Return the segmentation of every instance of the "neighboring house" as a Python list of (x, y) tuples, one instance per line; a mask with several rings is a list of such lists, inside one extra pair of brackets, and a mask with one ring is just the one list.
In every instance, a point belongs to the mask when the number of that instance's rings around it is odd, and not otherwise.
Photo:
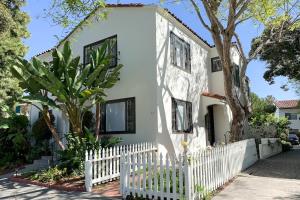
[(298, 133), (300, 130), (300, 100), (282, 100), (280, 101), (276, 101), (275, 104), (277, 109), (276, 110), (276, 116), (283, 117), (287, 117), (290, 122), (290, 133)]
[[(116, 5), (107, 5), (108, 16), (106, 20), (97, 20), (94, 14), (87, 16), (91, 23), (85, 26), (78, 26), (62, 41), (58, 45), (59, 50), (65, 40), (71, 41), (71, 47), (75, 55), (81, 57), (81, 61), (86, 65), (89, 61), (90, 50), (100, 46), (104, 40), (110, 40), (115, 46), (113, 51), (116, 58), (112, 61), (112, 68), (118, 63), (124, 64), (120, 74), (120, 81), (111, 89), (107, 90), (107, 103), (102, 106), (103, 118), (101, 125), (102, 135), (121, 136), (125, 143), (134, 143), (146, 141), (157, 143), (161, 151), (166, 150), (171, 153), (178, 153), (183, 150), (182, 141), (188, 141), (188, 149), (192, 151), (225, 141), (225, 134), (230, 130), (231, 112), (224, 96), (224, 77), (216, 49), (205, 41), (180, 20), (167, 10), (157, 6), (147, 6), (139, 4), (120, 4)], [(235, 83), (237, 91), (239, 91), (239, 77), (238, 79), (240, 57), (237, 49), (233, 44), (232, 55), (235, 66)], [(51, 61), (51, 49), (37, 56), (44, 61)], [(64, 130), (58, 130), (62, 132), (66, 130), (67, 123), (65, 123)]]

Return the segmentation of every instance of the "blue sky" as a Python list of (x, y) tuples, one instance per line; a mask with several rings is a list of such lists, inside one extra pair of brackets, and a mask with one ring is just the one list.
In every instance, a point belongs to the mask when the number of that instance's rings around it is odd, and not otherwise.
[[(58, 41), (56, 36), (61, 37), (67, 33), (59, 26), (53, 24), (49, 18), (45, 17), (45, 14), (43, 10), (49, 8), (51, 0), (27, 0), (27, 4), (23, 9), (30, 15), (31, 19), (29, 26), (29, 30), (31, 34), (30, 38), (26, 39), (25, 42), (29, 49), (26, 58), (30, 58), (38, 53), (53, 47)], [(247, 74), (250, 79), (250, 89), (261, 97), (264, 97), (268, 95), (273, 95), (277, 100), (288, 99), (294, 99), (299, 98), (293, 90), (283, 91), (280, 86), (288, 81), (284, 78), (275, 78), (275, 84), (269, 85), (263, 78), (263, 74), (265, 70), (265, 63), (258, 61), (252, 61), (248, 67)], [(180, 3), (172, 4), (164, 3), (163, 6), (166, 7), (201, 36), (211, 44), (213, 43), (209, 32), (206, 31), (200, 24), (198, 20), (192, 11), (188, 3)], [(256, 26), (251, 20), (239, 26), (238, 31), (246, 53), (249, 51), (252, 38), (259, 35), (263, 27)], [(152, 3), (159, 3), (156, 1), (147, 0), (143, 1), (133, 1), (147, 4)], [(131, 1), (119, 1), (117, 2), (126, 3)], [(117, 1), (108, 1), (110, 3), (116, 3)]]

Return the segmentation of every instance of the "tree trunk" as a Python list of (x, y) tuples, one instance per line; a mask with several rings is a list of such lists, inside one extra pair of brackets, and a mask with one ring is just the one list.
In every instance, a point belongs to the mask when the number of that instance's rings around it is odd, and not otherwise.
[(100, 114), (101, 116), (100, 109), (100, 103), (97, 103), (96, 106), (96, 128), (95, 133), (97, 141), (98, 140), (100, 135), (99, 133), (100, 131)]
[(233, 77), (231, 63), (231, 58), (229, 62), (224, 62), (224, 67), (223, 71), (224, 79), (224, 88), (225, 92), (226, 100), (231, 110), (232, 114), (232, 120), (230, 130), (230, 140), (231, 142), (235, 142), (241, 140), (246, 116), (244, 109), (242, 106), (237, 94), (236, 95), (235, 87), (233, 81)]
[(64, 145), (60, 139), (58, 134), (57, 133), (56, 129), (52, 124), (49, 116), (48, 109), (47, 107), (43, 107), (43, 117), (46, 123), (52, 134), (54, 139), (59, 146), (62, 150), (65, 150), (65, 146)]

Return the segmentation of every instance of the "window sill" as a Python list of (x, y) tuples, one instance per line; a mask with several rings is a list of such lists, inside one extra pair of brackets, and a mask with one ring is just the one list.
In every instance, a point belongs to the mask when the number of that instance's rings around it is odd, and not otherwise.
[(124, 134), (136, 134), (136, 132), (132, 132), (122, 131), (113, 131), (111, 132), (100, 132), (100, 136), (101, 134), (104, 135), (109, 135)]
[(177, 68), (184, 72), (189, 73), (187, 74), (191, 74), (191, 71), (185, 69), (180, 66), (176, 65), (172, 63), (171, 64), (172, 66)]
[(174, 131), (173, 129), (173, 134), (193, 134), (193, 131)]

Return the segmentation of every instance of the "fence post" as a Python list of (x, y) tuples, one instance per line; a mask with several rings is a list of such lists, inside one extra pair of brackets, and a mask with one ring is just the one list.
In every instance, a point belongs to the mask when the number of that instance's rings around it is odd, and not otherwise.
[(121, 155), (120, 164), (120, 192), (123, 196), (126, 180), (126, 171), (127, 171), (125, 167), (125, 155), (122, 151)]
[(87, 192), (91, 192), (92, 188), (92, 164), (91, 160), (87, 160), (86, 162), (85, 160), (85, 187)]
[(192, 181), (191, 166), (190, 167), (186, 154), (184, 158), (185, 159), (184, 161), (184, 165), (185, 181), (185, 196), (187, 200), (193, 199), (192, 198), (191, 192), (192, 194), (191, 188), (192, 184), (191, 186)]

